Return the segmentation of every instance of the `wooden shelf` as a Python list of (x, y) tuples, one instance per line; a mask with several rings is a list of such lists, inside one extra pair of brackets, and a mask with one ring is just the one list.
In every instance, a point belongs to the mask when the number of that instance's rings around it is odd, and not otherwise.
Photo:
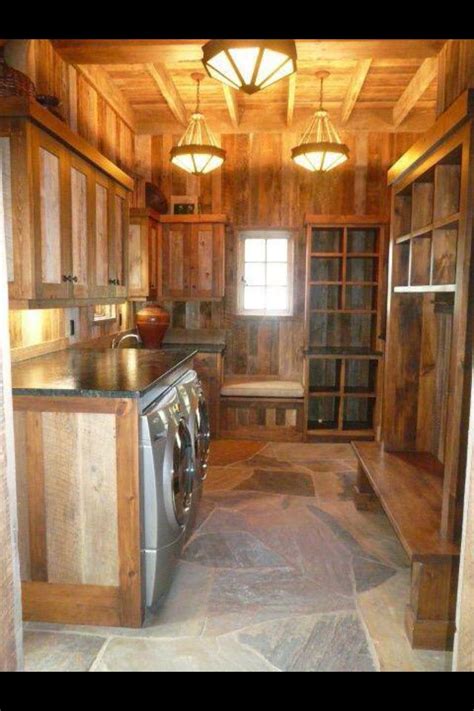
[(411, 240), (412, 238), (422, 236), (431, 232), (434, 230), (450, 227), (458, 222), (461, 214), (457, 212), (446, 217), (438, 219), (427, 225), (418, 229), (409, 232), (396, 238), (395, 243), (398, 244)]
[(377, 309), (356, 309), (358, 308), (351, 309), (345, 308), (347, 309), (311, 309), (310, 312), (315, 313), (350, 314), (372, 314), (377, 313)]
[(376, 359), (382, 357), (382, 352), (366, 348), (348, 348), (330, 347), (327, 346), (323, 347), (308, 347), (304, 352), (305, 355), (316, 358), (320, 357), (321, 358), (371, 358)]
[(382, 443), (353, 444), (354, 451), (363, 470), (394, 528), (406, 552), (412, 561), (439, 555), (458, 555), (460, 549), (455, 544), (441, 540), (439, 535), (441, 512), (443, 473), (443, 466), (432, 454), (416, 452), (399, 452), (393, 453), (384, 451)]

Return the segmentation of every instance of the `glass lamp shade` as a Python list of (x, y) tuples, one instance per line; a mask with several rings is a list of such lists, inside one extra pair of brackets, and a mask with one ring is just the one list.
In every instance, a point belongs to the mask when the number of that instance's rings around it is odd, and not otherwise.
[(211, 40), (203, 46), (203, 63), (208, 75), (232, 87), (243, 91), (248, 94), (252, 94), (271, 85), (296, 71), (296, 46), (294, 40)]
[(177, 146), (173, 147), (170, 152), (170, 159), (173, 164), (187, 172), (197, 175), (205, 174), (220, 167), (225, 160), (226, 152), (217, 145), (217, 141), (207, 125), (204, 116), (199, 112), (195, 112), (192, 116), (186, 131), (180, 140)]
[(208, 173), (221, 166), (225, 159), (225, 151), (217, 146), (189, 144), (191, 145), (176, 146), (171, 149), (170, 157), (173, 164), (189, 173), (197, 175)]
[(313, 172), (319, 171), (326, 172), (345, 162), (349, 156), (349, 149), (341, 140), (336, 130), (330, 121), (327, 112), (320, 108), (315, 113), (298, 146), (293, 148), (291, 155), (296, 164)]
[(324, 143), (309, 143), (298, 146), (292, 149), (292, 159), (299, 165), (313, 172), (319, 171), (326, 172), (345, 162), (348, 158), (349, 150), (344, 144), (326, 142)]

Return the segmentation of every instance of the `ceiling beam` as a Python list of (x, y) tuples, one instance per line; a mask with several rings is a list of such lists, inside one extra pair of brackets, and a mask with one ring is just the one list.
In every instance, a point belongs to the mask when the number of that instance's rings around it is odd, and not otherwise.
[(145, 65), (146, 70), (155, 82), (174, 116), (181, 124), (186, 125), (187, 121), (187, 116), (185, 107), (173, 80), (165, 66), (161, 64), (150, 64)]
[(295, 105), (296, 87), (296, 82), (297, 76), (296, 72), (289, 76), (288, 85), (287, 113), (287, 126), (291, 128), (293, 121)]
[(341, 123), (346, 123), (349, 119), (356, 103), (370, 68), (373, 59), (364, 59), (358, 61), (353, 76), (352, 76), (346, 93), (341, 110)]
[(224, 84), (222, 86), (225, 99), (228, 111), (233, 127), (237, 128), (239, 125), (239, 116), (237, 100), (236, 93), (232, 88)]
[(425, 59), (393, 108), (393, 123), (395, 127), (398, 127), (411, 111), (435, 78), (438, 70), (438, 61), (436, 57)]
[[(202, 39), (181, 40), (177, 39), (145, 40), (141, 39), (109, 40), (87, 39), (79, 40), (64, 39), (51, 41), (55, 48), (66, 61), (77, 64), (139, 64), (188, 61), (200, 61), (202, 57), (202, 45), (208, 40)], [(298, 56), (302, 61), (316, 61), (336, 59), (402, 58), (408, 57), (422, 59), (437, 55), (446, 41), (438, 39), (356, 40), (296, 40)]]
[(131, 129), (135, 131), (136, 118), (135, 113), (127, 98), (117, 87), (104, 69), (100, 66), (86, 65), (88, 66), (75, 65), (78, 71), (97, 91), (109, 104), (114, 110)]

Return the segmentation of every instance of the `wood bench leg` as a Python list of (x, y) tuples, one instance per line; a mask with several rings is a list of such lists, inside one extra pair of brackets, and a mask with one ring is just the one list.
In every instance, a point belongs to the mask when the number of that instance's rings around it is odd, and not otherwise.
[(360, 462), (358, 465), (357, 480), (355, 486), (354, 484), (353, 496), (355, 507), (359, 510), (372, 510), (379, 507), (378, 499), (374, 493), (370, 483)]
[(455, 628), (456, 594), (459, 562), (456, 557), (447, 557), (439, 560), (416, 561), (412, 562), (411, 585), (411, 599), (406, 610), (405, 623), (406, 631), (412, 647), (416, 649), (452, 650)]

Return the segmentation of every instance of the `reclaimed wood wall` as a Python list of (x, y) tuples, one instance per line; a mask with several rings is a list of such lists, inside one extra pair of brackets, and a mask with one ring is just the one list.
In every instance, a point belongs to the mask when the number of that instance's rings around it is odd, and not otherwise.
[[(159, 185), (167, 198), (173, 195), (198, 195), (201, 212), (226, 213), (232, 226), (226, 237), (226, 295), (224, 304), (213, 302), (163, 302), (164, 306), (171, 312), (172, 326), (194, 328), (227, 328), (227, 346), (225, 369), (227, 374), (277, 375), (287, 378), (302, 378), (303, 319), (304, 243), (304, 214), (389, 214), (390, 194), (386, 186), (386, 170), (416, 140), (418, 133), (348, 133), (343, 136), (351, 151), (351, 159), (335, 171), (322, 175), (311, 174), (296, 166), (290, 159), (290, 148), (299, 141), (297, 133), (283, 132), (221, 135), (221, 144), (228, 154), (222, 170), (200, 178), (187, 175), (169, 163), (169, 152), (179, 135), (136, 136), (136, 172)], [(294, 316), (287, 319), (277, 318), (240, 317), (236, 315), (236, 266), (235, 231), (251, 227), (291, 229), (294, 233), (296, 251), (295, 274), (296, 293)]]
[(63, 60), (55, 50), (49, 40), (33, 40), (36, 94), (54, 95), (61, 100), (60, 109), (67, 124), (85, 138), (129, 174), (134, 170), (134, 129), (115, 109), (105, 95), (100, 93), (85, 74)]
[(439, 115), (450, 106), (459, 95), (467, 88), (474, 88), (474, 40), (470, 39), (458, 39), (447, 41), (439, 54), (438, 86), (437, 107), (437, 115)]

